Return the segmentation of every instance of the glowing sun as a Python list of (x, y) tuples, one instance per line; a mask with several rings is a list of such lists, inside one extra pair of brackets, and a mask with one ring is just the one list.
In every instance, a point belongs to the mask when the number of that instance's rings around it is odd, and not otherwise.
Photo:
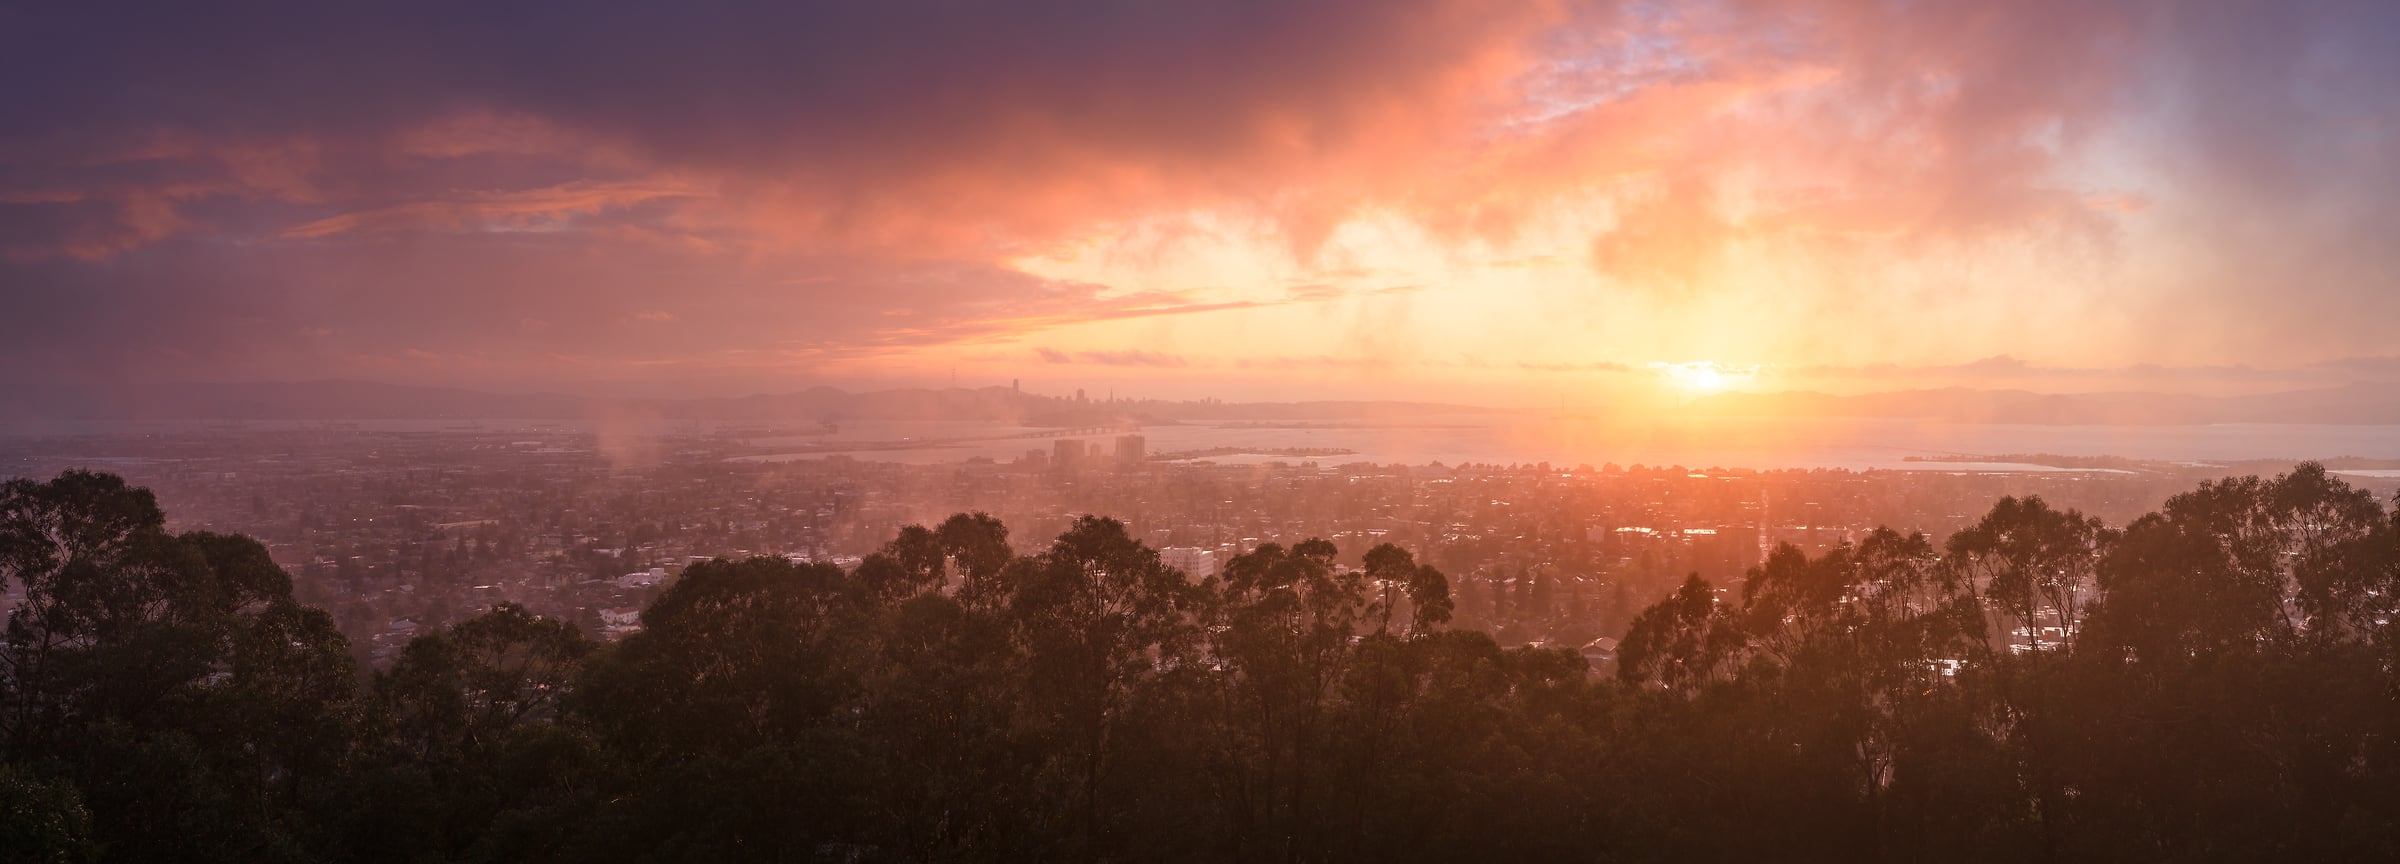
[(1680, 363), (1651, 363), (1651, 367), (1663, 380), (1676, 389), (1691, 395), (1704, 395), (1720, 392), (1751, 377), (1755, 372), (1755, 368), (1733, 368), (1709, 361), (1695, 361)]

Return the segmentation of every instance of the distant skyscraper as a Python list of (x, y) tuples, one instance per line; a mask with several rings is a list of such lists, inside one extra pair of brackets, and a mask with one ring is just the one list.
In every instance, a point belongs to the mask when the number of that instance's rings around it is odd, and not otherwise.
[(1146, 459), (1146, 439), (1137, 433), (1118, 436), (1115, 440), (1115, 456), (1118, 466), (1123, 469), (1139, 468)]
[(1086, 452), (1086, 442), (1076, 439), (1059, 439), (1054, 441), (1052, 464), (1054, 468), (1064, 471), (1080, 468)]

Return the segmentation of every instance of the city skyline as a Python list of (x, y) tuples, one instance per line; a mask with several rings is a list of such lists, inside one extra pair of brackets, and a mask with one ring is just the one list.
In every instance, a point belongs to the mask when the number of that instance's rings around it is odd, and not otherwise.
[(2400, 861), (2400, 242), (2400, 4), (2389, 0), (592, 0), (0, 4), (0, 800), (0, 859), (54, 862), (959, 862)]

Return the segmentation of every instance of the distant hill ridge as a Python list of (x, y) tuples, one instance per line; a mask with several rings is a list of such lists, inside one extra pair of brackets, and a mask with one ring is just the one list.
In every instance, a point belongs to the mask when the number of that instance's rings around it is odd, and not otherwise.
[(906, 388), (853, 392), (823, 385), (790, 392), (731, 397), (637, 398), (588, 397), (553, 393), (506, 394), (464, 389), (336, 379), (315, 381), (163, 384), (103, 393), (57, 391), (0, 400), (0, 416), (23, 419), (263, 421), (268, 420), (533, 419), (645, 418), (731, 422), (814, 423), (860, 420), (947, 420), (1012, 422), (1041, 426), (1074, 426), (1112, 423), (1229, 420), (1367, 419), (1416, 415), (1479, 413), (1489, 409), (1451, 404), (1387, 401), (1230, 402), (1139, 400), (1089, 401), (1023, 392), (1009, 388)]
[[(55, 388), (44, 392), (0, 393), (0, 420), (305, 421), (644, 418), (742, 423), (808, 424), (862, 420), (946, 420), (1008, 422), (1037, 426), (1233, 421), (1371, 420), (1434, 415), (1497, 413), (1491, 408), (1431, 402), (1351, 400), (1248, 402), (1139, 400), (1083, 401), (1004, 388), (901, 388), (852, 392), (828, 386), (734, 397), (592, 397), (553, 393), (508, 394), (467, 389), (334, 379), (297, 382), (163, 383), (99, 392)], [(1689, 417), (1876, 418), (2041, 425), (2188, 425), (2222, 423), (2400, 425), (2400, 385), (2358, 383), (2340, 387), (2223, 397), (2143, 392), (2057, 394), (1957, 387), (1840, 395), (1809, 391), (1766, 393), (1729, 392), (1696, 399), (1678, 410)]]
[(2360, 383), (2342, 387), (2223, 397), (2137, 392), (2077, 394), (2045, 394), (2019, 390), (1984, 390), (1960, 387), (1843, 395), (1806, 391), (1767, 393), (1728, 392), (1695, 400), (1682, 410), (1694, 416), (1759, 417), (1912, 418), (1962, 423), (1999, 423), (2045, 425), (2187, 425), (2221, 423), (2282, 423), (2368, 425), (2400, 424), (2400, 386)]

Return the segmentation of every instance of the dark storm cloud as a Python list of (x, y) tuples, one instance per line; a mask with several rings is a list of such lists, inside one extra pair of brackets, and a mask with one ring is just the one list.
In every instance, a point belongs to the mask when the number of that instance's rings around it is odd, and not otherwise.
[[(26, 4), (4, 13), (0, 78), (13, 82), (0, 118), (0, 268), (21, 333), (9, 351), (84, 356), (88, 367), (158, 368), (171, 355), (184, 374), (269, 375), (306, 356), (373, 373), (386, 357), (462, 367), (549, 358), (702, 356), (711, 345), (760, 364), (995, 335), (1066, 322), (1237, 308), (1250, 303), (1122, 294), (1028, 277), (994, 263), (1010, 244), (1203, 188), (1274, 185), (1255, 155), (1292, 166), (1358, 135), (1391, 105), (1418, 96), (1543, 13), (1460, 3), (1279, 3), (368, 4)], [(679, 305), (681, 327), (627, 332), (619, 324), (659, 305)]]
[(466, 111), (537, 118), (558, 136), (623, 149), (644, 163), (739, 168), (864, 196), (873, 184), (947, 170), (1009, 169), (1039, 176), (1120, 155), (1212, 173), (1240, 151), (1330, 144), (1365, 130), (1374, 111), (1422, 93), (1432, 80), (1542, 16), (1496, 4), (1362, 2), (603, 4), (156, 4), (133, 10), (53, 3), (18, 11), (0, 71), (21, 93), (0, 107), (12, 159), (43, 160), (42, 172), (71, 170), (80, 157), (151, 150), (164, 160), (176, 151), (298, 139), (320, 149), (377, 148)]

